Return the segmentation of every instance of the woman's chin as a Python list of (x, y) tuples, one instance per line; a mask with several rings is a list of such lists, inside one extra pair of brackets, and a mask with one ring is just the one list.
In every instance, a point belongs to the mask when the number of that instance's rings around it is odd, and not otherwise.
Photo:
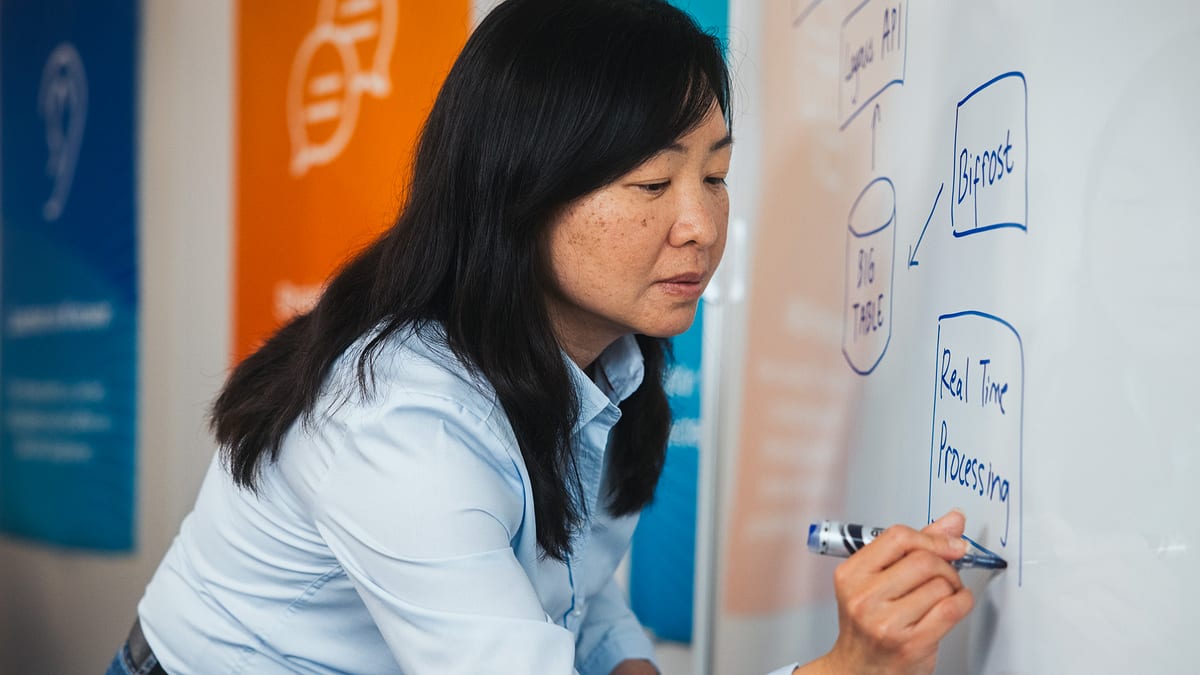
[(676, 311), (662, 316), (651, 322), (639, 332), (650, 337), (661, 338), (673, 338), (685, 332), (693, 325), (696, 313), (694, 305), (689, 312)]

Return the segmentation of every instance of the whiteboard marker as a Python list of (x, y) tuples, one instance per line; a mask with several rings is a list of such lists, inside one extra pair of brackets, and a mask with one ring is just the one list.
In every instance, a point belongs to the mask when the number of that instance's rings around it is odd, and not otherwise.
[[(870, 527), (854, 524), (844, 524), (836, 521), (826, 520), (810, 525), (808, 537), (808, 549), (815, 553), (839, 557), (848, 557), (868, 544), (883, 532), (884, 528)], [(968, 537), (962, 536), (977, 552), (968, 553), (950, 563), (957, 568), (1005, 569), (1007, 565), (1005, 560)]]

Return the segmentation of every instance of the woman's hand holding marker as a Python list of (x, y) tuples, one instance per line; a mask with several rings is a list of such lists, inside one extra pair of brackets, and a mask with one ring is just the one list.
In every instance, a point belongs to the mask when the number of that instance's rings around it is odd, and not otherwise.
[(795, 673), (924, 674), (934, 671), (939, 641), (974, 607), (973, 595), (963, 584), (952, 562), (967, 554), (968, 543), (962, 538), (966, 517), (959, 511), (952, 511), (920, 531), (899, 525), (888, 528), (871, 543), (839, 565), (833, 577), (839, 612), (839, 635), (832, 650), (821, 659), (797, 669)]

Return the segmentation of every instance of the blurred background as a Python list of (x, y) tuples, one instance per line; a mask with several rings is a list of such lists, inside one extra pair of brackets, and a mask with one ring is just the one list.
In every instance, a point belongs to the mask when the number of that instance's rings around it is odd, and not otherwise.
[[(206, 412), (230, 367), (285, 320), (310, 306), (330, 271), (389, 224), (402, 197), (411, 148), (438, 86), (471, 29), (496, 2), (470, 0), (0, 0), (0, 496), (0, 673), (101, 673), (129, 630), (141, 592), (190, 508), (215, 446), (206, 428)], [(666, 673), (691, 671), (702, 320), (676, 343), (677, 363), (669, 381), (677, 420), (659, 498), (643, 519), (625, 574), (635, 609), (662, 645)], [(727, 0), (677, 0), (709, 30), (724, 36)]]

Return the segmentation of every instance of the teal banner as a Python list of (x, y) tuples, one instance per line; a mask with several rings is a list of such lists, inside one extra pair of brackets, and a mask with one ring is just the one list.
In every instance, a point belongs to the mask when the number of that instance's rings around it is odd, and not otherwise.
[(3, 149), (0, 185), (0, 480), (0, 532), (34, 541), (82, 549), (129, 552), (134, 546), (138, 286), (135, 159), (138, 31), (135, 0), (6, 0), (0, 4), (0, 145)]

